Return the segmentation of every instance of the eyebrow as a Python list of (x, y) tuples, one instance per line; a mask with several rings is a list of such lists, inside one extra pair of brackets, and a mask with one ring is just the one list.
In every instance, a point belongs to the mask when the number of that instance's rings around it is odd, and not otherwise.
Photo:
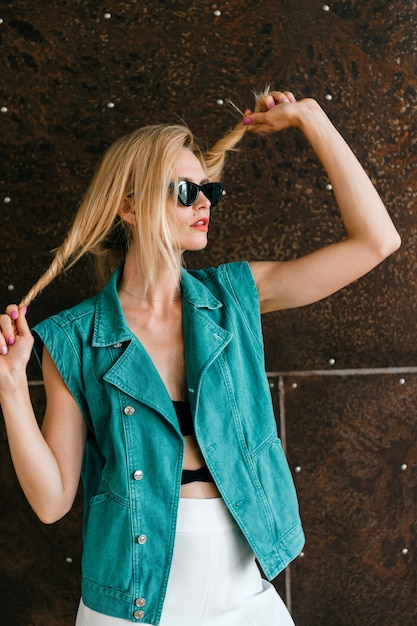
[[(186, 176), (178, 176), (178, 181), (182, 181), (181, 180), (188, 182), (195, 182)], [(206, 179), (201, 180), (199, 184), (201, 185), (206, 184), (210, 182), (208, 178), (204, 178)]]

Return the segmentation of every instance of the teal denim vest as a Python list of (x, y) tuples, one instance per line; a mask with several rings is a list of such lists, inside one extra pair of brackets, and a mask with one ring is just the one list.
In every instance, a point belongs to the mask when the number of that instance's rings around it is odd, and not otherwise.
[[(117, 284), (123, 269), (119, 268), (99, 295), (48, 319), (34, 328), (35, 352), (40, 361), (44, 344), (50, 353), (62, 377), (85, 417), (89, 431), (82, 471), (85, 499), (83, 524), (82, 595), (85, 604), (96, 611), (135, 622), (156, 624), (160, 621), (173, 552), (183, 459), (184, 444), (173, 405), (165, 387), (145, 349), (126, 325), (117, 294)], [(182, 272), (183, 318), (188, 391), (194, 420), (196, 436), (209, 469), (228, 508), (245, 535), (267, 577), (272, 580), (299, 553), (304, 543), (295, 489), (277, 432), (265, 366), (258, 294), (249, 265), (244, 262), (227, 264), (214, 268)]]

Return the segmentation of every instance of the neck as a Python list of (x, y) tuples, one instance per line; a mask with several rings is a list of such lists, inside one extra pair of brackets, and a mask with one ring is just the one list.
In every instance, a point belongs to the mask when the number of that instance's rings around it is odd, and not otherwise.
[(180, 300), (181, 296), (180, 285), (180, 269), (177, 276), (175, 278), (167, 268), (161, 268), (158, 272), (155, 282), (151, 287), (146, 288), (138, 276), (137, 265), (127, 257), (125, 263), (122, 276), (118, 287), (120, 296), (129, 301), (131, 305), (139, 305), (158, 303), (171, 303)]
[(180, 299), (181, 295), (181, 291), (178, 285), (175, 296), (171, 297), (165, 296), (161, 298), (155, 297), (150, 292), (146, 295), (137, 295), (129, 291), (123, 287), (119, 285), (119, 291), (121, 291), (128, 295), (132, 298), (143, 301), (154, 302), (165, 302), (176, 301)]

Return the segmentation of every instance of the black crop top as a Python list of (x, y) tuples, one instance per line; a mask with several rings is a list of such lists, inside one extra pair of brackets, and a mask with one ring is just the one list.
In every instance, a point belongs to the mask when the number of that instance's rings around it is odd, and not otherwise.
[(177, 416), (181, 433), (185, 436), (194, 434), (194, 427), (192, 417), (191, 410), (189, 402), (177, 401), (173, 401), (173, 403)]
[[(194, 435), (194, 428), (190, 406), (189, 402), (177, 401), (172, 401), (176, 412), (181, 432), (183, 436)], [(203, 466), (195, 470), (191, 470), (183, 469), (181, 484), (186, 484), (197, 481), (208, 482), (213, 482), (213, 479), (206, 465)]]

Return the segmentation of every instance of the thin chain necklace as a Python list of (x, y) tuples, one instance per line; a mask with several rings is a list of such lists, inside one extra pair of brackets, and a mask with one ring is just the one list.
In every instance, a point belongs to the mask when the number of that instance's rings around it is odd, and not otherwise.
[[(119, 290), (124, 292), (134, 298), (140, 300), (148, 300), (148, 298), (135, 295), (125, 289), (119, 286)], [(160, 302), (177, 301), (181, 298), (181, 292), (179, 287), (177, 296), (171, 299), (153, 300), (155, 302)]]

